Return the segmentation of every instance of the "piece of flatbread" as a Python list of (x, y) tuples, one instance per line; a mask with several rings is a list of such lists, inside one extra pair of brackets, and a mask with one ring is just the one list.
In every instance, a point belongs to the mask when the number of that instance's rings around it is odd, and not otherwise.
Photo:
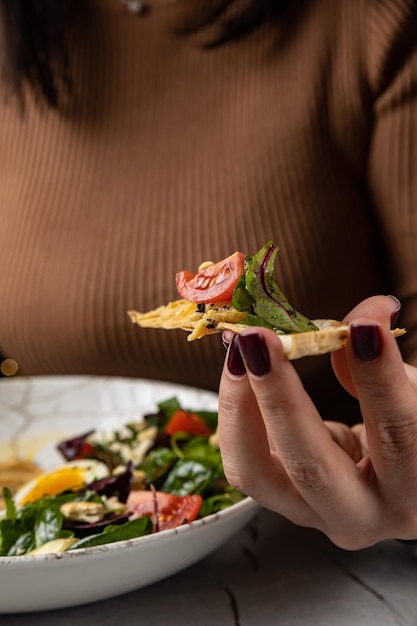
[(1, 496), (3, 487), (8, 487), (13, 495), (17, 492), (18, 488), (31, 480), (38, 475), (42, 473), (42, 469), (37, 464), (32, 461), (23, 459), (16, 458), (9, 461), (0, 461), (0, 511), (5, 508), (5, 502), (2, 494)]
[[(247, 313), (238, 311), (228, 303), (209, 304), (202, 307), (186, 300), (177, 300), (146, 313), (141, 313), (132, 310), (127, 312), (133, 322), (144, 328), (181, 329), (189, 332), (188, 341), (199, 339), (207, 335), (228, 330), (239, 333), (249, 327), (242, 323), (246, 318)], [(312, 321), (320, 330), (300, 333), (278, 335), (283, 345), (285, 354), (290, 361), (306, 356), (320, 355), (340, 349), (345, 345), (348, 333), (348, 326), (339, 321), (328, 319), (317, 319)], [(394, 329), (393, 334), (397, 337), (406, 333), (405, 329)]]

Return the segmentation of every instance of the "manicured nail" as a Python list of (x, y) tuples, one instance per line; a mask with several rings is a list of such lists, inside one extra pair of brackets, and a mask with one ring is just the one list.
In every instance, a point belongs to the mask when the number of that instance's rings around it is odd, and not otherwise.
[(246, 372), (246, 368), (239, 349), (238, 340), (238, 335), (235, 335), (230, 345), (228, 354), (227, 365), (229, 371), (232, 375), (237, 376), (243, 376)]
[(354, 324), (351, 325), (351, 332), (350, 334), (353, 347), (358, 357), (364, 361), (372, 361), (377, 359), (381, 355), (382, 349), (382, 340), (379, 327), (373, 324), (366, 325)]
[(394, 300), (395, 304), (396, 302), (396, 307), (391, 314), (391, 328), (392, 330), (395, 326), (398, 320), (401, 310), (401, 303), (397, 297), (393, 295), (389, 294), (388, 298), (389, 297)]
[(222, 332), (222, 341), (223, 345), (225, 348), (227, 350), (229, 346), (233, 339), (234, 334), (231, 331), (227, 330)]
[(238, 341), (242, 356), (249, 370), (254, 374), (258, 376), (262, 376), (266, 374), (270, 371), (270, 359), (266, 345), (262, 336), (258, 334), (250, 334), (246, 335), (240, 335)]

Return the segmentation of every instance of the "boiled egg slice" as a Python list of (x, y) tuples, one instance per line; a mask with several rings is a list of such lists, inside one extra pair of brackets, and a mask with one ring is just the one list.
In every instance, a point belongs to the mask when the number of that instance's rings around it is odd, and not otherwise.
[(110, 473), (106, 464), (99, 461), (86, 459), (71, 461), (58, 468), (40, 475), (24, 485), (16, 492), (14, 499), (16, 506), (20, 507), (28, 503), (33, 502), (45, 496), (50, 496), (58, 494), (68, 490), (78, 490), (94, 481), (107, 477)]

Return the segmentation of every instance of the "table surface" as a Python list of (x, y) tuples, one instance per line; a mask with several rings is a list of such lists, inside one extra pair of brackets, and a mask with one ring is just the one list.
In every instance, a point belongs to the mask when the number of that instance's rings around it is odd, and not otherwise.
[(337, 548), (319, 532), (297, 527), (277, 515), (261, 509), (253, 520), (226, 545), (195, 565), (159, 583), (116, 598), (78, 607), (31, 614), (0, 615), (0, 625), (11, 626), (132, 626), (140, 623), (149, 626), (163, 625), (234, 626), (273, 626), (403, 626), (417, 624), (417, 559), (406, 544), (395, 541), (387, 541), (362, 551), (348, 552)]

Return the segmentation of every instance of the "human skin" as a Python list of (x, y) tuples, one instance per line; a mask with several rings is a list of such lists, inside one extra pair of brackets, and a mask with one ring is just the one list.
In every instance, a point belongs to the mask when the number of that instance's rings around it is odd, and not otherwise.
[(219, 437), (225, 473), (229, 482), (267, 508), (279, 513), (301, 526), (313, 527), (323, 531), (337, 546), (352, 550), (363, 548), (387, 538), (416, 539), (417, 532), (417, 369), (403, 362), (397, 341), (390, 332), (392, 321), (398, 317), (400, 303), (393, 297), (378, 296), (364, 300), (344, 318), (349, 324), (349, 336), (346, 348), (331, 354), (333, 369), (340, 383), (359, 400), (364, 423), (350, 427), (338, 422), (323, 421), (305, 390), (293, 366), (284, 356), (281, 343), (274, 332), (261, 328), (248, 328), (238, 337), (225, 332), (224, 341), (229, 345), (220, 385), (219, 404)]

